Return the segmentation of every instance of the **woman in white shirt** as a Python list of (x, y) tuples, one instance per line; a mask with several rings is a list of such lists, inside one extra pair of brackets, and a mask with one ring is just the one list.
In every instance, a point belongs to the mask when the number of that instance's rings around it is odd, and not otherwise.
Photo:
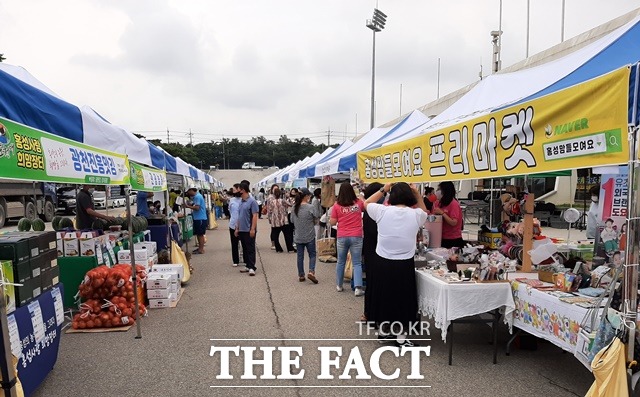
[[(414, 257), (416, 245), (416, 237), (420, 228), (426, 222), (427, 216), (426, 208), (420, 194), (415, 186), (402, 182), (394, 184), (387, 184), (365, 201), (365, 211), (378, 225), (378, 235), (376, 254), (380, 257), (376, 267), (375, 285), (368, 310), (378, 325), (382, 324), (387, 325), (394, 324), (394, 329), (379, 329), (379, 338), (382, 342), (395, 340), (398, 346), (413, 346), (414, 344), (403, 335), (391, 335), (391, 331), (395, 334), (400, 333), (397, 324), (402, 324), (402, 333), (406, 334), (410, 329), (411, 324), (417, 320), (418, 312)], [(387, 193), (389, 193), (388, 206), (376, 203)]]

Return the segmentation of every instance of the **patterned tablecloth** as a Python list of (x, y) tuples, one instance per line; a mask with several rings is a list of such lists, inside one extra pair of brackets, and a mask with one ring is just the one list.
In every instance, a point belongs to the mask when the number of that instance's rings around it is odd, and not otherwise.
[(435, 327), (441, 330), (442, 339), (446, 342), (447, 329), (453, 320), (488, 312), (495, 309), (501, 309), (504, 321), (509, 327), (510, 331), (513, 323), (513, 313), (516, 307), (512, 293), (511, 286), (508, 282), (492, 283), (448, 283), (421, 270), (416, 270), (416, 278), (418, 294), (418, 306), (421, 313), (426, 316), (434, 319)]
[(556, 297), (542, 291), (537, 290), (524, 283), (513, 281), (511, 285), (513, 290), (516, 308), (513, 314), (513, 325), (531, 334), (549, 341), (566, 351), (574, 352), (581, 323), (588, 310), (579, 306), (561, 301)]

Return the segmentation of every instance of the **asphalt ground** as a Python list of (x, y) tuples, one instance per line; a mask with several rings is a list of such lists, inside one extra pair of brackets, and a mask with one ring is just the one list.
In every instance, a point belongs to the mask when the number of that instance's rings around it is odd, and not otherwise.
[[(363, 310), (363, 297), (355, 297), (349, 288), (340, 293), (335, 290), (335, 264), (318, 263), (316, 270), (319, 284), (297, 281), (296, 254), (278, 253), (270, 249), (268, 222), (263, 218), (259, 223), (257, 239), (257, 275), (252, 277), (231, 266), (227, 221), (219, 220), (219, 229), (208, 231), (205, 255), (194, 255), (193, 264), (196, 270), (176, 308), (150, 310), (149, 316), (142, 320), (142, 339), (136, 339), (135, 327), (127, 332), (87, 334), (62, 334), (58, 363), (34, 395), (40, 397), (63, 396), (314, 396), (402, 395), (467, 396), (583, 396), (593, 381), (592, 375), (571, 355), (547, 342), (538, 341), (536, 351), (513, 348), (510, 356), (505, 356), (505, 345), (510, 336), (506, 325), (500, 324), (498, 364), (493, 365), (490, 327), (483, 325), (456, 325), (453, 364), (448, 366), (448, 348), (434, 327), (417, 342), (423, 347), (430, 346), (430, 355), (420, 354), (419, 373), (425, 377), (420, 380), (407, 379), (412, 369), (410, 356), (396, 357), (387, 351), (371, 364), (370, 357), (381, 345), (359, 328), (357, 321)], [(303, 379), (241, 379), (247, 361), (242, 354), (230, 356), (229, 371), (233, 379), (216, 379), (221, 372), (221, 353), (210, 356), (211, 347), (299, 347), (302, 352), (299, 369), (305, 369)], [(339, 369), (331, 369), (334, 380), (317, 379), (323, 362), (319, 348), (342, 347)], [(350, 370), (351, 379), (338, 379), (349, 360), (354, 361), (362, 357), (364, 370), (359, 374), (372, 379), (356, 379), (357, 369)], [(372, 372), (377, 360), (382, 373), (390, 374), (399, 368), (399, 377), (394, 380), (380, 380)], [(273, 375), (281, 375), (281, 352), (276, 349), (273, 353)], [(262, 366), (253, 368), (258, 378), (262, 373)], [(263, 358), (262, 353), (257, 351), (253, 359)]]

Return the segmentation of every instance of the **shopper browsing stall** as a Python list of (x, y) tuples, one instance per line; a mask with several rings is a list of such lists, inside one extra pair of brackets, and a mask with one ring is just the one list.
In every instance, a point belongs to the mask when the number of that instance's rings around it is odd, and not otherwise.
[(441, 245), (445, 248), (460, 247), (464, 247), (464, 242), (462, 238), (462, 211), (459, 203), (455, 197), (456, 193), (454, 185), (451, 181), (440, 182), (436, 191), (436, 196), (438, 199), (434, 204), (433, 214), (442, 215), (443, 219), (442, 234), (442, 241)]
[[(375, 321), (374, 315), (370, 309), (371, 305), (372, 296), (375, 289), (375, 284), (378, 280), (376, 278), (376, 272), (380, 258), (376, 252), (378, 237), (378, 229), (377, 224), (365, 210), (363, 217), (363, 239), (362, 260), (366, 273), (367, 285), (365, 290), (364, 309), (364, 313), (360, 320), (363, 321)], [(366, 200), (380, 190), (383, 186), (381, 183), (373, 182), (364, 189), (364, 199)], [(384, 195), (376, 202), (383, 205), (384, 199)]]
[(197, 190), (196, 186), (191, 186), (186, 193), (192, 199), (192, 203), (185, 202), (183, 205), (193, 211), (192, 215), (193, 219), (193, 227), (194, 233), (197, 237), (198, 244), (198, 248), (192, 252), (195, 254), (203, 254), (204, 252), (205, 236), (208, 222), (207, 217), (206, 204), (203, 196)]
[[(367, 310), (367, 316), (378, 324), (388, 324), (397, 323), (402, 324), (404, 331), (410, 330), (411, 323), (416, 322), (418, 310), (414, 260), (416, 236), (420, 228), (427, 220), (426, 208), (418, 190), (413, 186), (401, 182), (393, 185), (389, 183), (370, 196), (364, 204), (366, 212), (376, 223), (378, 227), (377, 245), (375, 251), (378, 256), (374, 273), (372, 295)], [(401, 346), (414, 346), (411, 341), (403, 337), (397, 338), (390, 334), (390, 330), (381, 329), (379, 339), (395, 340)], [(377, 203), (389, 192), (389, 207)], [(412, 208), (415, 204), (419, 208)]]
[(239, 212), (239, 208), (241, 200), (240, 184), (235, 184), (229, 191), (229, 195), (231, 196), (228, 201), (229, 221), (229, 232), (231, 245), (232, 261), (232, 266), (236, 267), (240, 264), (239, 251), (239, 239), (235, 234), (235, 230), (237, 225)]
[(294, 226), (294, 238), (297, 248), (297, 264), (299, 280), (301, 282), (305, 281), (304, 260), (304, 251), (307, 250), (309, 258), (309, 271), (306, 277), (314, 283), (318, 283), (315, 273), (316, 252), (315, 227), (316, 220), (321, 216), (321, 209), (320, 202), (315, 199), (311, 205), (312, 193), (306, 188), (302, 188), (296, 197), (294, 206), (291, 215), (291, 219)]
[(80, 230), (91, 229), (93, 221), (97, 218), (108, 220), (112, 220), (116, 218), (105, 215), (98, 212), (94, 209), (92, 193), (95, 187), (91, 185), (83, 185), (81, 190), (78, 193), (76, 197), (76, 229)]
[[(283, 252), (283, 249), (280, 243), (280, 235), (288, 225), (289, 222), (288, 217), (289, 202), (281, 197), (281, 193), (280, 189), (273, 189), (273, 196), (268, 200), (266, 205), (267, 209), (267, 217), (271, 226), (271, 233), (270, 237), (272, 242), (274, 245), (276, 252)], [(290, 252), (294, 251), (293, 243), (285, 236), (285, 242), (287, 247), (287, 251)]]
[(360, 296), (364, 295), (361, 263), (363, 234), (362, 217), (362, 212), (364, 208), (364, 202), (356, 197), (355, 191), (349, 182), (343, 182), (340, 188), (337, 200), (332, 209), (330, 220), (331, 225), (337, 225), (337, 252), (338, 256), (336, 270), (336, 288), (338, 292), (343, 291), (343, 285), (345, 268), (347, 257), (347, 253), (351, 253), (353, 272), (352, 276), (355, 288), (355, 295)]

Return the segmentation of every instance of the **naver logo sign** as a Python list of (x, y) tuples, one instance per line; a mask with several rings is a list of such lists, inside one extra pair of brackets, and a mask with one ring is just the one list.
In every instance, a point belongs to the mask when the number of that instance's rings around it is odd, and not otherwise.
[(568, 134), (575, 131), (584, 130), (588, 129), (589, 127), (587, 118), (582, 118), (577, 120), (563, 124), (553, 126), (550, 124), (545, 125), (545, 134), (547, 138), (560, 135)]

